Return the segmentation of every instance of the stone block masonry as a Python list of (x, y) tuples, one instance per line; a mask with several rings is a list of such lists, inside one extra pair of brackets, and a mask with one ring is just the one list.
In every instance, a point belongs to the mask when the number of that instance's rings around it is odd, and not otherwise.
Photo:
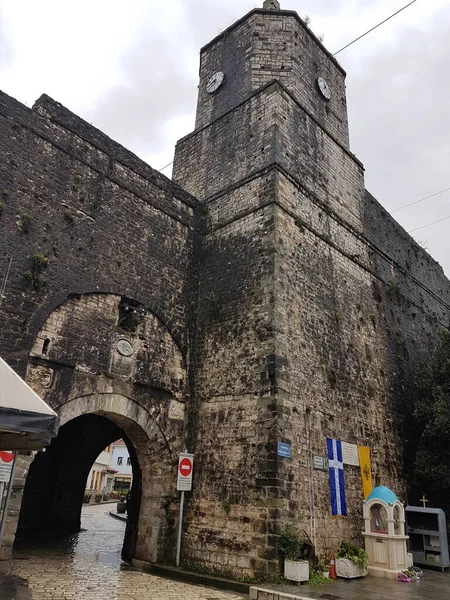
[[(207, 216), (200, 273), (200, 292), (196, 392), (197, 411), (196, 448), (202, 467), (191, 515), (187, 544), (192, 565), (271, 577), (277, 557), (277, 537), (285, 523), (294, 523), (309, 535), (318, 552), (328, 557), (344, 538), (359, 538), (362, 526), (362, 490), (359, 468), (346, 468), (346, 487), (349, 509), (348, 520), (331, 520), (328, 474), (313, 469), (313, 454), (325, 455), (327, 436), (371, 447), (375, 480), (405, 493), (402, 460), (403, 419), (408, 410), (408, 389), (417, 363), (423, 360), (442, 328), (448, 324), (450, 286), (439, 266), (390, 218), (364, 188), (364, 167), (349, 150), (345, 96), (345, 74), (293, 14), (284, 11), (267, 13), (256, 10), (224, 32), (202, 50), (197, 129), (177, 144), (173, 179), (204, 203)], [(210, 324), (202, 312), (202, 301), (209, 293), (220, 301), (220, 318)], [(316, 77), (325, 76), (333, 92), (328, 104), (317, 90)], [(224, 85), (211, 95), (205, 83), (217, 71), (224, 72)], [(289, 461), (275, 455), (278, 440), (292, 444), (292, 457)]]
[[(0, 352), (59, 413), (64, 427), (45, 458), (39, 455), (30, 466), (18, 530), (64, 522), (76, 530), (83, 475), (97, 448), (88, 435), (79, 469), (72, 447), (91, 430), (100, 445), (122, 430), (132, 449), (136, 488), (123, 554), (144, 561), (172, 562), (178, 503), (175, 487), (176, 455), (186, 447), (195, 454), (193, 493), (187, 494), (182, 559), (184, 567), (230, 575), (275, 578), (279, 571), (278, 538), (286, 523), (295, 524), (311, 538), (318, 553), (327, 556), (345, 538), (358, 538), (362, 528), (362, 490), (358, 468), (345, 467), (349, 519), (331, 519), (328, 473), (313, 470), (312, 455), (325, 455), (327, 436), (371, 447), (375, 481), (395, 488), (406, 501), (402, 459), (403, 424), (413, 374), (449, 321), (450, 286), (441, 269), (365, 190), (363, 166), (349, 149), (344, 71), (294, 12), (275, 10), (254, 10), (202, 49), (196, 130), (176, 144), (173, 183), (54, 101), (44, 95), (31, 111), (2, 93), (0, 100), (0, 185), (4, 207), (0, 217), (0, 253), (14, 258), (1, 316)], [(223, 73), (222, 84), (211, 94), (206, 83), (217, 72)], [(325, 77), (332, 92), (329, 101), (321, 94), (316, 79)], [(277, 442), (291, 444), (291, 459), (277, 456)], [(62, 465), (69, 465), (77, 475), (69, 482)]]
[[(44, 95), (31, 110), (2, 93), (0, 97), (0, 187), (4, 206), (0, 220), (1, 257), (12, 257), (12, 266), (2, 306), (0, 340), (0, 353), (61, 416), (66, 409), (71, 418), (53, 446), (31, 464), (20, 514), (19, 532), (24, 533), (41, 529), (77, 530), (88, 467), (103, 448), (122, 435), (129, 435), (136, 484), (135, 516), (128, 528), (124, 554), (154, 561), (172, 553), (175, 509), (171, 510), (177, 455), (187, 442), (190, 383), (187, 369), (189, 344), (197, 289), (194, 249), (200, 236), (198, 201), (56, 102)], [(11, 514), (11, 550), (25, 479), (14, 487), (17, 506)]]
[[(3, 351), (13, 358), (22, 373), (37, 332), (52, 309), (73, 293), (98, 292), (115, 292), (146, 304), (167, 322), (185, 348), (187, 343), (186, 327), (187, 309), (191, 302), (193, 274), (192, 250), (194, 243), (196, 201), (123, 148), (46, 96), (42, 97), (31, 111), (2, 93), (0, 97), (1, 156), (0, 179), (4, 208), (0, 222), (2, 233), (2, 256), (11, 256), (13, 260), (4, 306), (9, 315), (7, 327), (2, 327), (0, 339)], [(33, 257), (37, 252), (49, 258), (42, 287), (32, 279), (27, 290), (24, 273), (33, 271)]]

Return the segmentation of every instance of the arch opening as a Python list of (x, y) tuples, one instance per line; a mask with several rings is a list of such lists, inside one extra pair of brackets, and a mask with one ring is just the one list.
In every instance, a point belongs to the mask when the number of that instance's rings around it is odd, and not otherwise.
[(142, 486), (142, 473), (136, 448), (126, 431), (132, 429), (138, 445), (145, 433), (136, 431), (139, 426), (131, 423), (124, 430), (115, 420), (121, 420), (123, 425), (126, 418), (110, 418), (96, 414), (86, 414), (73, 419), (61, 427), (59, 434), (45, 452), (39, 452), (31, 465), (25, 487), (17, 533), (18, 541), (23, 543), (26, 538), (43, 535), (62, 536), (79, 532), (81, 528), (81, 515), (88, 474), (95, 460), (102, 450), (119, 439), (123, 439), (129, 452), (133, 475), (133, 489), (130, 499), (126, 530), (123, 545), (122, 556), (127, 559), (132, 559), (136, 547)]
[(176, 543), (175, 523), (177, 519), (176, 464), (177, 454), (185, 448), (188, 380), (184, 356), (171, 332), (158, 316), (143, 309), (143, 305), (130, 298), (112, 294), (94, 293), (70, 297), (49, 315), (38, 334), (31, 352), (27, 372), (27, 383), (60, 415), (60, 434), (45, 452), (31, 458), (28, 476), (24, 472), (25, 486), (18, 526), (18, 538), (43, 534), (70, 534), (79, 531), (81, 509), (89, 471), (97, 456), (111, 443), (122, 438), (128, 447), (133, 471), (133, 489), (122, 556), (150, 562), (173, 562)]
[[(97, 456), (109, 445), (122, 437), (129, 452), (133, 475), (133, 483), (122, 550), (122, 558), (129, 560), (133, 558), (153, 562), (164, 560), (172, 561), (175, 546), (177, 503), (175, 480), (176, 470), (168, 442), (155, 421), (148, 416), (147, 426), (142, 426), (142, 409), (131, 400), (110, 394), (107, 400), (102, 394), (70, 401), (60, 411), (62, 425), (59, 434), (45, 452), (39, 452), (31, 464), (25, 486), (16, 539), (22, 549), (28, 540), (43, 536), (62, 537), (79, 532), (81, 527), (81, 513), (88, 474)], [(118, 411), (110, 410), (114, 406), (123, 410)], [(102, 406), (109, 410), (98, 410)]]

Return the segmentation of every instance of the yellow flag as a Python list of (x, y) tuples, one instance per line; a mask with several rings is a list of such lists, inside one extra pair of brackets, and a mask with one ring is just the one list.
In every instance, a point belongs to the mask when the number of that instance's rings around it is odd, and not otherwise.
[(361, 473), (364, 497), (365, 501), (372, 491), (373, 487), (372, 480), (371, 464), (370, 459), (370, 448), (366, 447), (358, 447), (358, 451)]

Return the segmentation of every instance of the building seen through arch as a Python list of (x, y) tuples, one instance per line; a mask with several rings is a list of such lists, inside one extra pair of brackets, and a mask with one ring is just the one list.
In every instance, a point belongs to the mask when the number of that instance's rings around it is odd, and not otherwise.
[(85, 495), (96, 495), (101, 494), (105, 500), (111, 497), (118, 498), (127, 494), (131, 487), (132, 483), (132, 472), (131, 457), (127, 447), (123, 439), (119, 439), (106, 447), (97, 457), (89, 472), (86, 484)]

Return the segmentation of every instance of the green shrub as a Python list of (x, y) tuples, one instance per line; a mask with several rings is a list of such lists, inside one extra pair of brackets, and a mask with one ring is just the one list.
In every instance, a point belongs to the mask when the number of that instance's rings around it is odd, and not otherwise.
[(231, 511), (231, 504), (229, 500), (228, 499), (223, 501), (222, 506), (223, 509), (226, 514), (229, 515)]
[(337, 558), (348, 559), (356, 565), (363, 569), (367, 569), (368, 563), (368, 556), (364, 549), (363, 549), (356, 544), (352, 542), (348, 541), (342, 541), (340, 546), (336, 554)]
[(27, 214), (22, 214), (24, 215), (19, 215), (16, 222), (17, 226), (21, 232), (25, 234), (29, 232), (31, 224), (31, 216)]
[(33, 261), (32, 268), (24, 272), (23, 276), (27, 285), (32, 285), (36, 292), (46, 285), (46, 280), (44, 272), (48, 265), (48, 258), (44, 255), (40, 253), (33, 254)]
[(278, 549), (285, 559), (295, 561), (303, 560), (305, 555), (305, 543), (300, 537), (297, 531), (291, 525), (287, 525), (281, 535), (278, 542)]
[(310, 575), (309, 579), (308, 584), (312, 586), (317, 586), (326, 584), (330, 584), (331, 582), (330, 578), (325, 575), (324, 576), (324, 572), (320, 570), (310, 569)]

